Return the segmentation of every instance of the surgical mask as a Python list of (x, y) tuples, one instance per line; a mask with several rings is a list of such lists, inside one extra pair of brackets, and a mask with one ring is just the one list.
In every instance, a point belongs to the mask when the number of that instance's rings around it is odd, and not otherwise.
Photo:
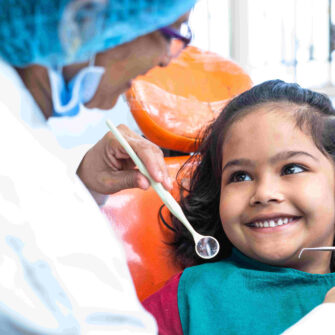
[(93, 98), (100, 83), (102, 77), (105, 71), (104, 67), (90, 65), (80, 71), (68, 84), (66, 84), (62, 74), (62, 69), (55, 70), (49, 68), (48, 73), (50, 82), (53, 108), (53, 117), (74, 116), (78, 114), (80, 110), (80, 105), (88, 102)]

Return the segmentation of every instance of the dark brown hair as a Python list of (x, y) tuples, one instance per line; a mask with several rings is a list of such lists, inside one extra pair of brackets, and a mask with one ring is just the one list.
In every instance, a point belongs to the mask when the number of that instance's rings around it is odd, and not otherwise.
[[(287, 111), (295, 118), (297, 127), (306, 132), (313, 138), (315, 144), (321, 152), (335, 161), (335, 112), (328, 97), (310, 90), (302, 88), (298, 84), (287, 83), (280, 80), (271, 80), (256, 86), (236, 97), (225, 107), (217, 119), (203, 132), (201, 143), (198, 150), (189, 160), (181, 170), (194, 166), (191, 176), (189, 186), (181, 185), (181, 198), (180, 203), (185, 214), (192, 225), (200, 234), (215, 236), (218, 240), (221, 246), (219, 255), (211, 261), (215, 261), (230, 256), (232, 245), (223, 231), (219, 213), (219, 208), (221, 181), (222, 148), (226, 134), (232, 124), (254, 110), (255, 106), (271, 103), (287, 103), (299, 107), (293, 109), (288, 107)], [(194, 250), (194, 245), (191, 235), (177, 219), (172, 216), (173, 227), (175, 232), (174, 239), (172, 244), (177, 262), (186, 267), (192, 265), (208, 262), (198, 257)], [(335, 263), (332, 257), (331, 266), (331, 271), (335, 271)]]

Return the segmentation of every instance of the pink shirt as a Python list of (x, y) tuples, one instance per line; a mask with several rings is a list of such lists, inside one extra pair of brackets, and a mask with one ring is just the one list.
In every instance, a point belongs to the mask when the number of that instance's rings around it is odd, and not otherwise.
[(171, 278), (166, 284), (165, 286), (152, 295), (145, 299), (142, 303), (146, 310), (150, 312), (155, 318), (157, 322), (159, 330), (159, 335), (183, 335), (183, 332), (180, 319), (178, 307), (178, 287), (180, 278), (182, 273), (179, 273)]

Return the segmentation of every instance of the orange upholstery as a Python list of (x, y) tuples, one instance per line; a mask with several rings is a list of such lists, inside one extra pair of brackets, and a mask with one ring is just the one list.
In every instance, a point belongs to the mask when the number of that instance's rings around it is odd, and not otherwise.
[(252, 86), (251, 79), (240, 66), (211, 52), (207, 52), (191, 46), (185, 49), (178, 58), (174, 60), (165, 68), (157, 67), (144, 76), (138, 77), (133, 83), (131, 88), (126, 95), (132, 113), (140, 129), (147, 138), (161, 147), (184, 152), (193, 152), (195, 148), (195, 139), (202, 127), (210, 122), (230, 99), (248, 89)]
[[(163, 203), (151, 187), (148, 191), (136, 189), (125, 190), (109, 196), (107, 201), (103, 208), (103, 212), (107, 215), (111, 223), (122, 240), (125, 247), (129, 267), (140, 300), (142, 300), (162, 287), (167, 280), (181, 269), (173, 263), (172, 257), (170, 257), (170, 247), (163, 241), (168, 241), (171, 237), (171, 232), (163, 225), (158, 220), (158, 210)], [(177, 157), (165, 158), (171, 178), (175, 180), (175, 176), (180, 167), (188, 157)], [(163, 214), (168, 222), (168, 210), (164, 207)], [(178, 194), (178, 189), (175, 181), (173, 194)]]

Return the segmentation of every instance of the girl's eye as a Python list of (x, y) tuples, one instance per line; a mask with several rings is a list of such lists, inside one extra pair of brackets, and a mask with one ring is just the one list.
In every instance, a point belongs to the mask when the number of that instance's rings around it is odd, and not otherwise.
[(297, 164), (290, 164), (283, 167), (281, 175), (286, 175), (295, 174), (303, 172), (307, 171), (306, 170), (305, 168)]
[(243, 171), (237, 171), (232, 174), (229, 180), (229, 183), (233, 183), (246, 181), (250, 181), (252, 180), (249, 174)]

